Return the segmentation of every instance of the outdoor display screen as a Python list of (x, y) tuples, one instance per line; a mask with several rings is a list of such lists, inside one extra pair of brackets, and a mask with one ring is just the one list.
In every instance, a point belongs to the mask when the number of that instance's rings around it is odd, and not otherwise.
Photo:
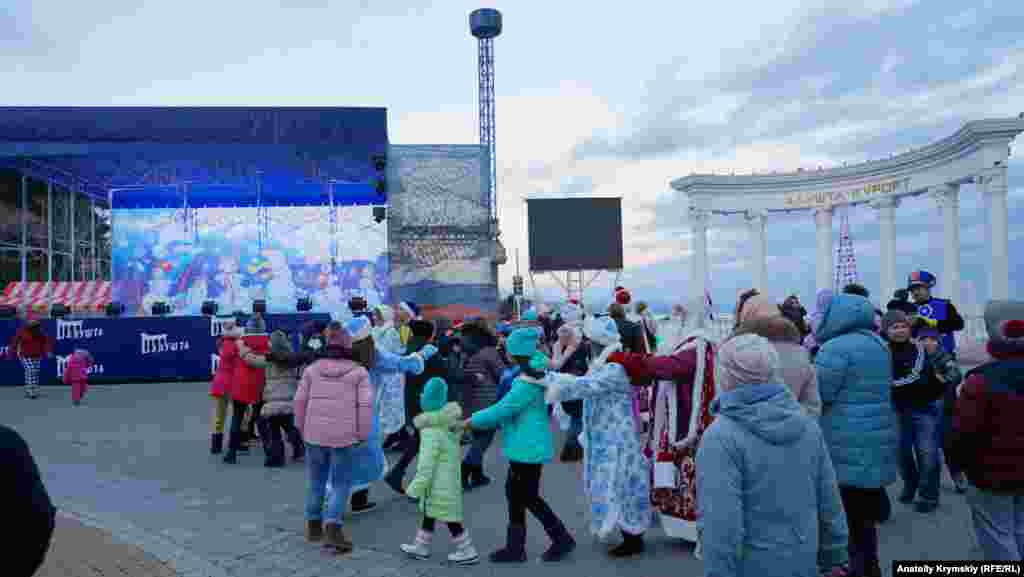
[(623, 266), (623, 248), (621, 198), (561, 198), (557, 199), (528, 199), (529, 265), (532, 272), (586, 270), (621, 270)]

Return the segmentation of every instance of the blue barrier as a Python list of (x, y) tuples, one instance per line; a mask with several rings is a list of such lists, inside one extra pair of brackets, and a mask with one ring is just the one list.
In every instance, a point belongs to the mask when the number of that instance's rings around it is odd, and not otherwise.
[[(55, 341), (54, 357), (42, 360), (40, 383), (45, 385), (60, 381), (69, 355), (77, 348), (87, 349), (93, 356), (96, 364), (90, 369), (90, 382), (127, 383), (146, 381), (207, 381), (219, 362), (215, 349), (215, 339), (222, 333), (224, 323), (231, 317), (138, 317), (61, 320), (51, 319), (42, 321), (44, 332)], [(329, 314), (269, 314), (265, 317), (268, 331), (283, 330), (293, 336), (293, 346), (297, 347), (300, 329), (308, 321), (330, 322)], [(0, 360), (0, 386), (18, 386), (24, 383), (23, 369), (17, 360)], [(0, 319), (0, 359), (6, 359), (8, 344), (24, 321)]]

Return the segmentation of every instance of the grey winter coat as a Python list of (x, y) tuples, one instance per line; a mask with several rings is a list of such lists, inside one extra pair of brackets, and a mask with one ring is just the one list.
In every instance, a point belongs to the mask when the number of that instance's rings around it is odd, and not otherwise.
[(251, 366), (265, 368), (265, 384), (262, 398), (264, 402), (261, 412), (262, 417), (293, 414), (294, 410), (293, 402), (298, 386), (297, 367), (302, 359), (293, 353), (287, 335), (281, 331), (275, 331), (271, 336), (271, 350), (269, 355), (257, 355), (242, 344), (239, 348), (243, 360)]
[(501, 354), (495, 347), (485, 347), (475, 354), (466, 362), (465, 373), (469, 382), (466, 412), (468, 414), (484, 409), (494, 404), (497, 400), (497, 386), (506, 367)]

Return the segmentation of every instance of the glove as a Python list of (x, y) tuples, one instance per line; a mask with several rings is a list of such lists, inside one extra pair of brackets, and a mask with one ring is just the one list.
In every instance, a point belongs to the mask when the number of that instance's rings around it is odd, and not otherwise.
[(423, 357), (424, 361), (428, 360), (432, 357), (438, 353), (438, 349), (435, 345), (428, 344), (420, 349), (419, 354)]

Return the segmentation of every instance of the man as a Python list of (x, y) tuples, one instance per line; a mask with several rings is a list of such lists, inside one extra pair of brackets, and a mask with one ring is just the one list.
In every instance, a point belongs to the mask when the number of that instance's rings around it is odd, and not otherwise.
[(0, 424), (0, 487), (6, 503), (5, 514), (9, 527), (13, 529), (5, 543), (4, 574), (13, 577), (32, 577), (44, 561), (54, 531), (56, 510), (43, 483), (38, 467), (24, 439), (15, 431)]
[(953, 333), (965, 329), (965, 322), (950, 300), (932, 297), (931, 291), (937, 282), (935, 276), (923, 269), (910, 274), (908, 280), (908, 287), (913, 303), (917, 307), (916, 316), (923, 319), (924, 324), (939, 331), (941, 337), (940, 341), (945, 350), (956, 357), (956, 344)]
[(631, 321), (627, 319), (624, 305), (618, 302), (614, 302), (608, 308), (608, 314), (615, 322), (619, 331), (624, 352), (628, 352), (644, 354), (649, 352), (646, 346), (644, 333), (640, 324)]

